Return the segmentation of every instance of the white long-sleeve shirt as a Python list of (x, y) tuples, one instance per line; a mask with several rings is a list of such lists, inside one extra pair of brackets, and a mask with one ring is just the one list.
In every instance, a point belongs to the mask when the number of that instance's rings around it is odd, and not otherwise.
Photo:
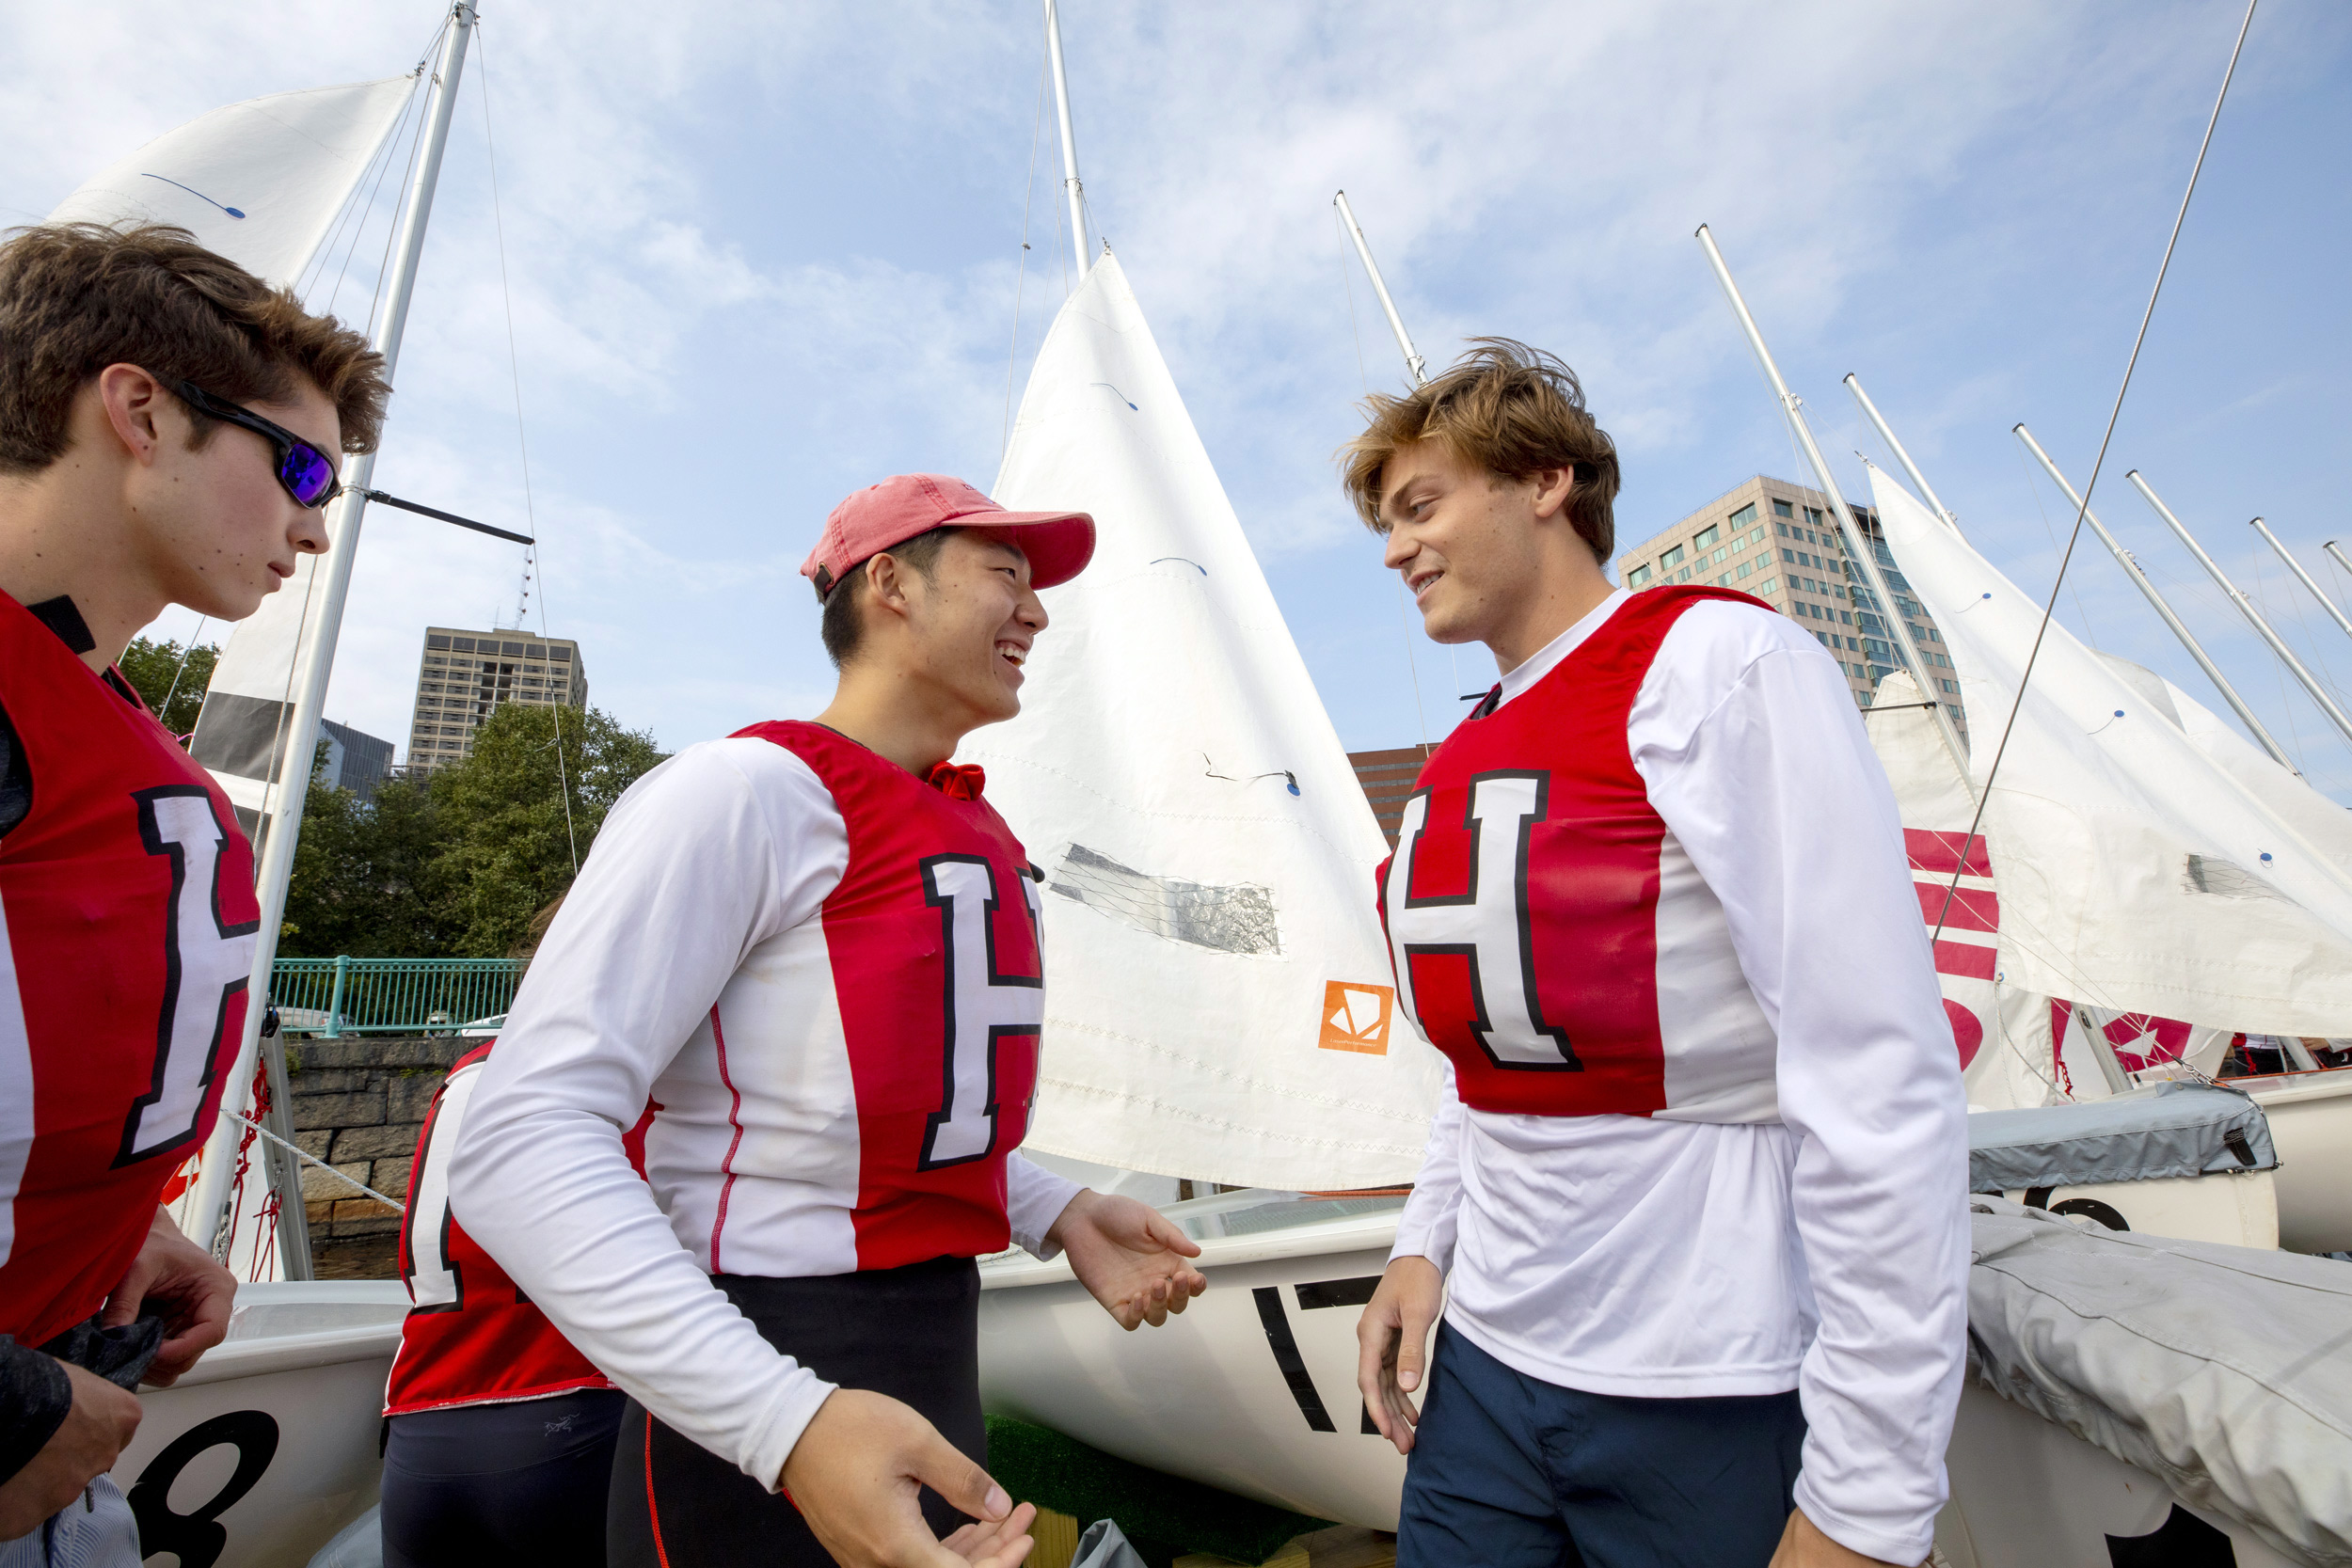
[[(1718, 902), (1747, 986), (1774, 1037), (1777, 1119), (1700, 1120), (1626, 1115), (1563, 1117), (1481, 1112), (1445, 1095), (1394, 1253), (1427, 1257), (1450, 1276), (1449, 1323), (1506, 1365), (1547, 1383), (1616, 1396), (1696, 1397), (1799, 1391), (1809, 1427), (1795, 1497), (1811, 1520), (1842, 1544), (1874, 1558), (1913, 1563), (1929, 1552), (1965, 1348), (1965, 1104), (1891, 793), (1836, 667), (1809, 635), (1778, 615), (1734, 602), (1704, 602), (1691, 607), (1661, 641), (1628, 717), (1628, 746), (1651, 804)], [(1621, 590), (1502, 681), (1503, 704), (1526, 692), (1628, 603)]]
[[(836, 998), (826, 902), (843, 883), (863, 822), (936, 810), (1003, 829), (980, 802), (946, 804), (903, 770), (866, 771), (840, 793), (805, 756), (766, 738), (740, 736), (693, 746), (644, 776), (614, 805), (571, 893), (536, 954), (471, 1104), (450, 1170), (452, 1211), (576, 1347), (663, 1421), (770, 1486), (833, 1386), (768, 1343), (709, 1278), (711, 1271), (783, 1276), (846, 1273), (860, 1266), (861, 1194), (874, 1185), (860, 1136), (873, 1136), (872, 1107), (862, 1110), (846, 1022), (862, 1002)], [(1006, 1168), (1011, 1237), (1040, 1257), (1052, 1255), (1044, 1235), (1078, 1187), (1012, 1154)], [(648, 1132), (646, 1179), (631, 1172), (621, 1140), (650, 1101), (660, 1108)], [(999, 919), (1022, 920), (1017, 871), (1001, 878)], [(929, 957), (910, 950), (907, 963), (938, 962), (939, 911), (932, 909)], [(856, 758), (818, 736), (811, 755)], [(922, 991), (936, 1022), (938, 979)]]

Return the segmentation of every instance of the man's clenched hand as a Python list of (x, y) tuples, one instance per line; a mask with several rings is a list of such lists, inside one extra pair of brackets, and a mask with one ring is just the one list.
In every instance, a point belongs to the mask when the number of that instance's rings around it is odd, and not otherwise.
[(0, 1487), (0, 1541), (13, 1541), (39, 1528), (43, 1521), (74, 1500), (95, 1478), (108, 1471), (139, 1425), (142, 1410), (136, 1396), (76, 1366), (63, 1366), (72, 1388), (72, 1403), (62, 1424), (27, 1464)]
[(236, 1278), (206, 1251), (187, 1239), (167, 1212), (159, 1208), (144, 1244), (104, 1305), (100, 1326), (112, 1327), (134, 1322), (145, 1308), (161, 1311), (167, 1335), (142, 1381), (156, 1386), (168, 1386), (226, 1337), (236, 1288)]
[(1407, 1256), (1392, 1259), (1359, 1321), (1357, 1331), (1359, 1344), (1359, 1385), (1366, 1408), (1380, 1431), (1402, 1454), (1411, 1451), (1420, 1411), (1408, 1395), (1422, 1387), (1429, 1334), (1442, 1307), (1443, 1279), (1436, 1265), (1424, 1257)]
[(1129, 1197), (1106, 1196), (1086, 1188), (1069, 1202), (1048, 1233), (1047, 1240), (1064, 1250), (1077, 1277), (1122, 1327), (1131, 1331), (1143, 1323), (1158, 1327), (1208, 1288), (1206, 1278), (1185, 1260), (1200, 1254), (1200, 1246), (1152, 1207)]
[[(916, 1410), (883, 1394), (843, 1388), (829, 1395), (794, 1447), (778, 1481), (827, 1551), (847, 1568), (1018, 1568), (1027, 1556), (1035, 1508), (1025, 1503), (1016, 1506), (981, 1466), (957, 1449)], [(936, 1541), (920, 1511), (919, 1495), (925, 1485), (977, 1521)]]

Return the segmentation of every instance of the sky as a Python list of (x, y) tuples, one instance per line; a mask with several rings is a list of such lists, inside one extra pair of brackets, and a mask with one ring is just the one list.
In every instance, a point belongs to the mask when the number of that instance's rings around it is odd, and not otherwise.
[[(2036, 597), (2048, 594), (2072, 513), (2010, 433), (2024, 420), (2079, 485), (2089, 474), (2242, 12), (2233, 4), (1454, 4), (1064, 1), (1063, 27), (1090, 241), (1116, 248), (1345, 745), (1367, 750), (1439, 737), (1494, 673), (1487, 655), (1427, 642), (1338, 490), (1332, 460), (1368, 388), (1400, 388), (1405, 370), (1330, 207), (1344, 186), (1422, 354), (1441, 366), (1475, 333), (1520, 337), (1570, 361), (1624, 456), (1618, 537), (1636, 543), (1759, 470), (1810, 483), (1692, 234), (1708, 223), (1849, 495), (1867, 496), (1857, 451), (1889, 465), (1838, 380), (1854, 371), (1980, 550)], [(366, 524), (326, 715), (405, 746), (424, 625), (515, 623), (580, 641), (594, 704), (669, 748), (820, 707), (832, 687), (800, 562), (839, 498), (895, 470), (994, 476), (1009, 407), (1070, 277), (1040, 11), (1029, 4), (489, 2), (458, 106), (375, 480), (385, 489), (541, 537), (541, 578), (523, 606), (519, 548), (376, 508)], [(2342, 259), (2352, 250), (2352, 10), (2328, 0), (2266, 0), (2257, 14), (2093, 500), (2316, 784), (2352, 804), (2352, 752), (2123, 479), (2138, 467), (2322, 678), (2352, 690), (2352, 646), (2246, 524), (2258, 512), (2343, 604), (2352, 581), (2322, 555), (2352, 475), (2352, 319)], [(91, 0), (0, 13), (15, 86), (0, 105), (0, 224), (36, 221), (95, 169), (221, 103), (408, 70), (440, 21), (432, 0), (258, 0), (234, 8)], [(2151, 666), (2217, 710), (2219, 697), (2088, 536), (2058, 595), (2058, 619), (2099, 648)], [(332, 307), (364, 315), (370, 262), (361, 255)], [(179, 639), (200, 628), (178, 610), (151, 629)]]

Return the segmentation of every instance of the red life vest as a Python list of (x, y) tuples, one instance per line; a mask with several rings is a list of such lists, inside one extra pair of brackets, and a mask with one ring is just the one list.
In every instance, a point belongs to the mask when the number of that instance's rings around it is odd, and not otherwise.
[(1035, 1092), (1043, 1003), (1037, 874), (1019, 842), (981, 793), (977, 768), (946, 770), (930, 782), (818, 723), (781, 721), (750, 726), (731, 739), (769, 742), (798, 756), (831, 794), (847, 836), (847, 866), (817, 913), (749, 953), (705, 1021), (656, 1082), (662, 1107), (647, 1135), (647, 1176), (679, 1236), (713, 1274), (792, 1276), (895, 1267), (943, 1256), (982, 1256), (1009, 1245), (1006, 1158), (1023, 1142)]
[(0, 1332), (37, 1345), (96, 1312), (145, 1241), (166, 1180), (210, 1134), (242, 1030), (259, 913), (250, 848), (226, 795), (151, 715), (117, 672), (94, 674), (40, 619), (3, 593), (0, 599)]
[[(384, 1416), (473, 1404), (520, 1402), (581, 1389), (612, 1386), (521, 1291), (501, 1266), (456, 1221), (449, 1206), (448, 1168), (469, 1101), (495, 1041), (467, 1053), (454, 1064), (429, 1109), (413, 1161), (398, 1247), (401, 1273), (412, 1301), (387, 1385)], [(644, 1119), (623, 1139), (632, 1164), (642, 1176)]]
[(1741, 974), (1721, 907), (1655, 810), (1628, 747), (1629, 714), (1665, 635), (1689, 608), (1709, 597), (1769, 608), (1744, 594), (1701, 586), (1637, 593), (1550, 671), (1509, 703), (1472, 713), (1426, 761), (1403, 814), (1397, 852), (1378, 872), (1379, 902), (1403, 1006), (1454, 1066), (1459, 1098), (1474, 1110), (1561, 1116), (1613, 1114), (1722, 1121), (1775, 1120), (1774, 1038)]

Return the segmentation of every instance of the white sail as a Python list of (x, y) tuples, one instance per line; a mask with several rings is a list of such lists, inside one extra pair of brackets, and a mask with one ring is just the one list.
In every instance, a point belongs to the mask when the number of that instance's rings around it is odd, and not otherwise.
[[(189, 230), (200, 243), (275, 284), (296, 286), (358, 193), (358, 184), (401, 118), (418, 80), (412, 72), (373, 81), (276, 94), (221, 107), (162, 135), (87, 181), (50, 214), (51, 222), (170, 223)], [(216, 665), (190, 750), (228, 792), (257, 848), (298, 674), (319, 557), (304, 556), (294, 576), (231, 632)]]
[(1053, 620), (1030, 662), (1021, 718), (977, 733), (962, 758), (986, 766), (989, 794), (1044, 871), (1048, 1003), (1043, 1075), (1029, 1143), (1044, 1151), (1133, 1170), (1293, 1190), (1356, 1188), (1409, 1180), (1418, 1167), (1438, 1081), (1436, 1053), (1399, 1018), (1372, 893), (1384, 842), (1333, 728), (1117, 261), (1104, 254), (1063, 307), (1039, 355), (994, 494), (1009, 508), (1085, 508), (1098, 519), (1099, 549), (1085, 575), (1042, 595)]
[[(2336, 1035), (2352, 1027), (2352, 871), (2282, 813), (2253, 789), (2193, 741), (2177, 720), (2058, 625), (2048, 630), (1983, 820), (1992, 863), (1999, 874), (1998, 973), (2004, 985), (2122, 1013), (2286, 1035)], [(2042, 608), (1874, 467), (1872, 489), (1894, 555), (1948, 645), (1979, 739), (1970, 764), (1980, 788), (2041, 621)]]
[(88, 180), (50, 214), (49, 222), (165, 223), (187, 229), (203, 245), (272, 282), (292, 286), (300, 279), (405, 105), (417, 81), (411, 73), (374, 81), (279, 93), (221, 107), (157, 137)]

